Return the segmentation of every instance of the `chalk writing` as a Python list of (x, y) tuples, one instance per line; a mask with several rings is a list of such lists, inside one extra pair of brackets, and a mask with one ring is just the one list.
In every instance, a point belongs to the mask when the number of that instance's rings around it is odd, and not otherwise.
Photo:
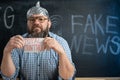
[[(73, 15), (71, 16), (71, 20), (72, 24), (71, 22), (72, 27), (71, 25), (72, 28), (71, 29), (73, 34), (75, 32), (75, 28), (78, 27), (82, 27), (85, 29), (83, 30), (85, 34), (86, 32), (87, 34), (87, 30), (90, 28), (91, 29), (91, 33), (97, 35), (98, 29), (101, 33), (102, 34), (104, 35), (106, 33), (104, 32), (114, 34), (118, 34), (118, 32), (112, 30), (111, 27), (114, 28), (118, 27), (117, 26), (117, 24), (111, 22), (113, 21), (117, 21), (120, 19), (116, 16), (109, 16), (109, 15), (105, 17), (107, 18), (104, 18), (106, 22), (106, 24), (104, 25), (102, 25), (102, 21), (101, 18), (103, 18), (102, 15), (99, 15), (98, 18), (96, 14), (95, 13), (92, 19), (92, 17), (89, 13), (86, 18), (86, 20), (85, 24), (83, 24), (83, 21), (79, 22), (75, 22), (77, 21), (75, 20), (80, 18), (81, 19), (85, 18), (83, 15)], [(105, 27), (106, 27), (106, 29), (102, 29)], [(86, 27), (83, 27), (84, 26)]]
[[(97, 19), (97, 15), (95, 13), (94, 18), (94, 20), (95, 24), (94, 22), (95, 30), (94, 29), (95, 33), (94, 31), (95, 35), (97, 35), (98, 31), (99, 30), (103, 36), (105, 34), (101, 24), (100, 23), (102, 16), (103, 15), (99, 15)], [(99, 29), (98, 30), (98, 28), (99, 28)]]
[[(8, 15), (7, 17), (7, 11), (9, 11), (9, 10), (13, 12), (15, 10), (10, 6), (9, 6), (5, 9), (4, 16), (4, 22), (5, 26), (7, 29), (11, 29), (13, 25), (14, 21), (14, 15)], [(8, 25), (7, 23), (7, 19), (11, 19), (11, 23), (10, 21), (11, 24)]]
[(71, 18), (71, 22), (72, 28), (71, 29), (73, 34), (75, 31), (74, 29), (76, 24), (77, 25), (80, 27), (84, 25), (80, 22), (79, 23), (75, 22), (75, 19), (79, 19), (77, 18), (81, 19), (82, 18), (83, 20), (83, 16), (81, 15), (72, 15)]
[[(12, 6), (7, 6), (5, 9), (4, 8), (0, 7), (1, 12), (2, 10), (5, 10), (3, 11), (4, 13), (3, 13), (3, 19), (2, 16), (1, 17), (0, 19), (3, 20), (5, 26), (5, 28), (10, 29), (13, 27), (14, 24), (15, 15), (12, 12), (14, 12), (14, 10)], [(12, 13), (12, 14), (11, 13)], [(2, 14), (1, 14), (2, 15)]]
[(93, 25), (94, 27), (93, 21), (91, 15), (88, 15), (87, 18), (85, 25), (84, 33), (87, 33), (87, 29), (90, 28), (93, 35), (94, 33), (95, 35), (94, 29)]
[[(116, 36), (110, 37), (109, 35), (107, 39), (105, 42), (105, 44), (101, 43), (101, 45), (99, 45), (100, 43), (97, 37), (96, 40), (96, 45), (98, 54), (102, 49), (104, 51), (102, 52), (106, 54), (108, 50), (109, 47), (110, 52), (115, 55), (120, 54), (120, 37)], [(114, 44), (116, 47), (114, 48), (110, 43)]]
[[(50, 16), (50, 17), (52, 24), (52, 28), (53, 32), (55, 32), (57, 34), (62, 36), (62, 30), (61, 23), (63, 19), (62, 16), (58, 15), (54, 15)], [(59, 28), (61, 29), (56, 29)], [(59, 27), (58, 28), (58, 26), (59, 26)]]
[(74, 48), (76, 53), (78, 53), (80, 48), (80, 45), (83, 43), (81, 43), (83, 36), (81, 34), (80, 36), (74, 35), (71, 42), (71, 49), (73, 49)]
[(105, 44), (101, 43), (100, 47), (99, 44), (100, 43), (98, 39), (97, 37), (96, 39), (96, 43), (97, 50), (98, 54), (101, 50), (102, 49), (103, 49), (103, 53), (107, 53), (108, 47), (108, 45), (110, 41), (110, 35), (105, 42)]
[[(119, 18), (115, 16), (109, 16), (107, 17), (106, 28), (106, 33), (117, 34), (119, 33), (113, 29), (117, 28), (117, 24), (112, 23), (112, 22), (117, 21), (119, 21)], [(111, 21), (111, 22), (110, 23), (110, 21)]]
[(84, 39), (83, 42), (83, 53), (81, 54), (90, 54), (88, 55), (93, 54), (93, 51), (91, 50), (93, 50), (95, 45), (94, 44), (94, 38), (90, 37), (89, 38), (86, 34), (83, 39)]
[[(75, 49), (75, 50), (77, 54), (80, 50), (81, 47), (82, 49), (82, 54), (94, 54), (88, 49), (92, 49), (96, 50), (96, 53), (100, 53), (101, 52), (105, 54), (109, 52), (110, 52), (110, 53), (115, 55), (120, 54), (120, 38), (118, 34), (120, 33), (117, 30), (118, 24), (117, 26), (119, 19), (117, 16), (106, 15), (106, 17), (103, 17), (103, 15), (98, 15), (94, 14), (93, 16), (90, 14), (89, 13), (86, 17), (82, 15), (71, 15), (71, 32), (73, 37), (71, 43), (71, 50)], [(82, 21), (82, 19), (86, 19), (86, 22)], [(78, 30), (79, 28), (80, 32), (77, 32), (74, 30)], [(92, 41), (90, 42), (88, 44), (88, 41)], [(105, 21), (103, 22), (103, 19)], [(102, 24), (104, 23), (105, 23), (106, 24)], [(77, 37), (76, 35), (77, 33)]]
[[(110, 48), (111, 53), (115, 55), (120, 54), (120, 37), (116, 36), (114, 36), (111, 40), (111, 42), (115, 45), (117, 46), (115, 48), (117, 49), (113, 49), (111, 45)], [(117, 41), (116, 42), (116, 40), (117, 40)]]

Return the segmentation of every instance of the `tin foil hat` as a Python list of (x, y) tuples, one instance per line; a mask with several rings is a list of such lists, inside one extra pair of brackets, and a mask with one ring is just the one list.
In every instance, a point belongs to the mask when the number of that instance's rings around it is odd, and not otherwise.
[(28, 18), (33, 15), (36, 14), (40, 14), (49, 18), (49, 14), (47, 10), (44, 8), (40, 6), (40, 2), (38, 1), (36, 4), (36, 6), (34, 6), (27, 11), (27, 18)]

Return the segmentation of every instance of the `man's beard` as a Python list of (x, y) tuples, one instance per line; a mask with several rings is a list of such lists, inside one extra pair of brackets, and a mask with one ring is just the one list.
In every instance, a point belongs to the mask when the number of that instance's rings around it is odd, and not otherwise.
[(47, 27), (44, 31), (42, 29), (41, 32), (38, 33), (34, 31), (30, 31), (28, 28), (28, 34), (29, 32), (28, 37), (33, 38), (43, 38), (48, 36), (49, 29), (48, 26)]

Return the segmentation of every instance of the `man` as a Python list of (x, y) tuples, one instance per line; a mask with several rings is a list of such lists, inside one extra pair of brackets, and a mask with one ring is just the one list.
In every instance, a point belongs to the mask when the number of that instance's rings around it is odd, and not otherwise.
[[(1, 67), (1, 74), (4, 80), (15, 80), (18, 75), (19, 72), (20, 76), (20, 79), (23, 80), (51, 80), (72, 79), (72, 76), (73, 78), (75, 72), (75, 68), (72, 61), (71, 57), (71, 53), (67, 42), (61, 37), (56, 35), (51, 32), (49, 32), (49, 30), (51, 26), (51, 20), (50, 22), (48, 11), (40, 6), (39, 1), (35, 6), (29, 9), (27, 13), (27, 17), (28, 33), (24, 34), (23, 36), (17, 35), (12, 37), (8, 42), (4, 49), (2, 62)], [(39, 53), (32, 52), (34, 53), (25, 53), (24, 49), (25, 43), (24, 39), (29, 37), (30, 38), (40, 37), (38, 38), (44, 38), (43, 44), (45, 45), (45, 49), (48, 49), (44, 51), (40, 51)]]

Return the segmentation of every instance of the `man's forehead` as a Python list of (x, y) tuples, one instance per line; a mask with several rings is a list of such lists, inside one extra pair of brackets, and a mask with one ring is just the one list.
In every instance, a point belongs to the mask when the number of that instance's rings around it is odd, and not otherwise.
[(42, 17), (46, 18), (48, 17), (41, 14), (35, 14), (30, 16), (31, 17)]

